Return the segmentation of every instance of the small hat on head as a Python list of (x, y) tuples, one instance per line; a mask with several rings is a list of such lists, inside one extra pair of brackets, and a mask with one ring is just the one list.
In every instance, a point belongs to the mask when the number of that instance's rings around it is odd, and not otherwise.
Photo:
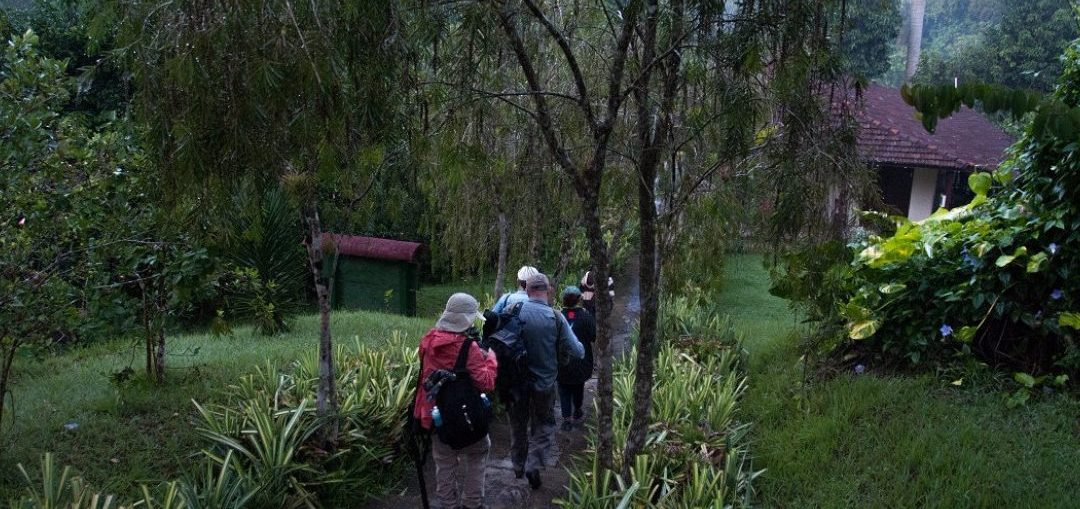
[(565, 288), (562, 293), (563, 296), (574, 295), (579, 296), (583, 295), (581, 289), (576, 286), (571, 285)]
[(469, 328), (477, 320), (484, 321), (484, 316), (479, 310), (479, 306), (477, 300), (469, 294), (463, 293), (456, 293), (451, 295), (447, 302), (443, 313), (436, 324), (436, 329), (452, 332), (463, 332)]
[(530, 277), (526, 280), (526, 290), (548, 290), (548, 278), (543, 274), (538, 272)]

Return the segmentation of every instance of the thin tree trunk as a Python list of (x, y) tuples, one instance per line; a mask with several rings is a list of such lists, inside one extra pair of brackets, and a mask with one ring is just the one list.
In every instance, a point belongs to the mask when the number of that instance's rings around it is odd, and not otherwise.
[(905, 75), (905, 81), (910, 81), (916, 73), (921, 55), (921, 44), (923, 36), (923, 27), (925, 14), (926, 0), (910, 0), (909, 9), (909, 25), (907, 51), (907, 57)]
[(154, 366), (157, 383), (161, 384), (164, 383), (165, 376), (166, 354), (166, 336), (163, 324), (157, 327), (156, 334), (156, 341), (154, 357)]
[[(322, 230), (316, 204), (311, 200), (303, 206), (303, 218), (307, 228), (305, 242), (309, 265), (314, 281), (320, 318), (319, 367), (319, 378), (316, 396), (316, 410), (320, 417), (332, 416), (337, 411), (336, 390), (336, 382), (333, 355), (333, 347), (330, 326), (330, 306), (328, 288), (323, 272), (322, 247)], [(323, 445), (332, 446), (337, 440), (338, 426), (335, 419), (329, 419), (322, 431)]]
[(608, 291), (609, 263), (607, 246), (604, 241), (599, 212), (599, 182), (582, 192), (584, 224), (588, 238), (590, 254), (595, 275), (596, 321), (597, 328), (595, 342), (598, 365), (597, 399), (598, 403), (597, 428), (597, 459), (602, 468), (611, 469), (613, 465), (613, 354), (610, 321), (612, 302)]
[(507, 261), (509, 245), (509, 237), (510, 229), (508, 220), (504, 211), (500, 210), (498, 213), (497, 224), (499, 239), (498, 252), (497, 271), (495, 285), (493, 294), (496, 300), (500, 298), (504, 291), (507, 265)]
[[(677, 51), (667, 61), (651, 68), (660, 70), (664, 79), (658, 111), (654, 112), (651, 107), (654, 100), (650, 95), (651, 70), (644, 78), (642, 87), (635, 95), (637, 104), (638, 140), (641, 151), (638, 167), (639, 257), (640, 295), (641, 303), (635, 374), (632, 418), (623, 453), (622, 474), (628, 478), (634, 459), (644, 447), (651, 418), (652, 393), (654, 384), (655, 361), (658, 341), (657, 330), (659, 303), (659, 284), (656, 199), (655, 186), (663, 148), (671, 125), (677, 87), (680, 62)], [(658, 9), (658, 0), (650, 0), (647, 9), (646, 27), (643, 40), (643, 62), (651, 65), (655, 57)], [(675, 0), (672, 4), (674, 11), (672, 40), (678, 39), (681, 32), (683, 5), (682, 0)], [(650, 121), (656, 119), (655, 126)]]
[[(11, 367), (20, 342), (12, 336), (10, 347), (4, 349), (3, 365), (0, 369), (0, 432), (3, 432), (3, 419), (6, 407), (5, 402), (7, 398)], [(0, 336), (1, 341), (4, 336)]]

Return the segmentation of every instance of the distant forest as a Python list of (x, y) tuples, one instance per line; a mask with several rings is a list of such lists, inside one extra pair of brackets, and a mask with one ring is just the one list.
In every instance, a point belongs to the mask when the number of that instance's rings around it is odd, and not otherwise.
[[(961, 82), (993, 82), (1015, 87), (1045, 91), (1051, 89), (1059, 71), (1059, 57), (1066, 46), (1080, 34), (1074, 9), (1069, 0), (914, 0), (925, 4), (925, 15), (922, 28), (922, 51), (914, 81), (926, 83)], [(900, 29), (886, 73), (869, 77), (896, 86), (903, 81), (907, 46), (911, 29), (912, 0), (903, 0), (899, 12)], [(870, 4), (871, 10), (882, 0), (861, 0), (858, 4)]]

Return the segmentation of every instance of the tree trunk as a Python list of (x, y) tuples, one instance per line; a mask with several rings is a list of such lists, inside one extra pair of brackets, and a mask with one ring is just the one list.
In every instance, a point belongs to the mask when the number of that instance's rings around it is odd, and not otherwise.
[(156, 328), (156, 342), (154, 356), (154, 368), (156, 377), (156, 381), (160, 384), (164, 383), (165, 376), (166, 354), (166, 336), (163, 324)]
[[(635, 458), (645, 446), (651, 418), (652, 395), (658, 339), (657, 330), (659, 303), (659, 284), (656, 195), (655, 190), (659, 164), (672, 121), (680, 64), (678, 53), (674, 53), (666, 62), (659, 62), (644, 78), (642, 88), (634, 95), (637, 103), (638, 139), (641, 155), (638, 159), (639, 265), (641, 307), (635, 373), (633, 411), (622, 460), (622, 475), (627, 479)], [(655, 57), (659, 5), (656, 0), (648, 2), (646, 25), (643, 40), (643, 61), (652, 66)], [(652, 109), (656, 98), (650, 97), (650, 83), (652, 72), (660, 72), (663, 79), (658, 111)], [(674, 0), (672, 6), (674, 11), (672, 39), (679, 39), (681, 31), (683, 6), (682, 0)], [(649, 120), (657, 118), (654, 126)]]
[(509, 245), (509, 237), (510, 229), (508, 220), (504, 211), (500, 210), (498, 214), (497, 224), (499, 239), (497, 268), (497, 272), (494, 290), (493, 294), (496, 300), (500, 298), (504, 291), (507, 265), (507, 260)]
[(597, 459), (602, 468), (611, 469), (613, 465), (613, 354), (610, 325), (612, 302), (608, 291), (609, 263), (607, 246), (604, 241), (600, 219), (599, 194), (599, 178), (595, 175), (594, 182), (588, 183), (588, 188), (579, 190), (582, 196), (584, 225), (586, 230), (595, 278), (596, 320), (596, 334), (595, 341), (598, 370), (597, 398), (598, 404), (597, 427)]
[[(316, 410), (320, 417), (332, 416), (337, 411), (335, 369), (333, 357), (333, 347), (330, 326), (330, 305), (328, 287), (323, 273), (322, 246), (322, 230), (316, 204), (313, 200), (303, 206), (303, 219), (307, 228), (305, 242), (309, 265), (314, 281), (320, 318), (319, 367), (319, 377), (316, 396)], [(337, 441), (338, 425), (335, 419), (329, 419), (322, 431), (324, 445), (331, 446)]]
[(923, 36), (923, 27), (925, 12), (926, 0), (910, 0), (909, 9), (909, 23), (906, 66), (905, 75), (905, 81), (910, 81), (913, 77), (917, 70), (921, 53), (921, 44)]
[[(16, 338), (12, 337), (11, 343), (3, 349), (3, 357), (0, 362), (4, 363), (0, 367), (0, 432), (3, 432), (3, 420), (5, 412), (10, 374), (12, 363), (20, 343)], [(3, 344), (4, 335), (0, 335), (0, 344)]]

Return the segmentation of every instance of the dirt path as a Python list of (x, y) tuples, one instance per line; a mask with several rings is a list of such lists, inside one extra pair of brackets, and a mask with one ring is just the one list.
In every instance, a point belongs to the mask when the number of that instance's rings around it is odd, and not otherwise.
[[(576, 429), (570, 432), (556, 431), (556, 442), (549, 456), (547, 470), (542, 474), (543, 486), (538, 490), (532, 490), (525, 479), (515, 479), (509, 454), (510, 428), (508, 416), (499, 416), (491, 429), (492, 445), (487, 473), (486, 504), (489, 509), (545, 509), (557, 507), (552, 501), (565, 496), (565, 487), (569, 478), (567, 470), (572, 454), (583, 450), (587, 447), (586, 430)], [(628, 267), (628, 276), (616, 282), (616, 297), (612, 315), (612, 345), (617, 355), (623, 352), (635, 326), (640, 304), (636, 277), (637, 271), (632, 267)], [(417, 480), (410, 469), (405, 488), (366, 505), (374, 509), (409, 509), (422, 507)], [(434, 464), (429, 458), (425, 466), (425, 477), (430, 500), (434, 498)], [(591, 408), (596, 386), (596, 378), (587, 381), (584, 408)], [(558, 407), (556, 402), (557, 421), (561, 424)]]

